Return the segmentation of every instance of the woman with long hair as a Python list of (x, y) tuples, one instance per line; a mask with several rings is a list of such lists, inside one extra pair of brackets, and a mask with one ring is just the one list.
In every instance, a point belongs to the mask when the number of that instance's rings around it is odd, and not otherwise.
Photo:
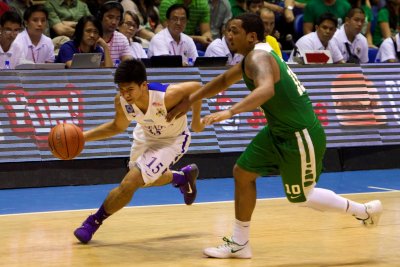
[(80, 18), (76, 26), (74, 34), (71, 41), (68, 41), (61, 46), (58, 55), (56, 62), (65, 63), (67, 68), (71, 67), (73, 55), (76, 53), (102, 53), (102, 67), (112, 67), (113, 65), (111, 57), (109, 48), (103, 38), (101, 38), (103, 32), (101, 23), (93, 16), (91, 15), (89, 16), (84, 16)]

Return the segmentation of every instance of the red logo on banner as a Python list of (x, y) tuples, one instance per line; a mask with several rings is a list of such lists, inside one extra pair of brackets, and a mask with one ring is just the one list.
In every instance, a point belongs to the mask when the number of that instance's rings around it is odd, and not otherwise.
[(328, 118), (326, 114), (327, 114), (327, 110), (326, 108), (322, 108), (327, 104), (323, 103), (316, 103), (315, 106), (314, 110), (317, 115), (318, 118), (323, 126), (325, 126), (329, 125), (329, 123)]
[[(21, 88), (14, 85), (8, 85), (6, 90), (1, 91), (1, 100), (10, 120), (11, 129), (19, 138), (33, 138), (38, 141), (43, 141), (47, 140), (47, 135), (51, 128), (60, 123), (73, 123), (77, 125), (83, 124), (83, 108), (81, 95), (81, 91), (72, 89), (52, 91), (41, 91), (34, 93), (28, 93)], [(71, 83), (65, 86), (69, 88), (74, 87)]]

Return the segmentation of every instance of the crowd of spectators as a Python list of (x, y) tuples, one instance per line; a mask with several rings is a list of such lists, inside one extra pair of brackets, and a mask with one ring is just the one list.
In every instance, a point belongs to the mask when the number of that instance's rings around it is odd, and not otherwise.
[(70, 67), (73, 53), (102, 53), (102, 67), (111, 67), (128, 58), (145, 58), (157, 55), (182, 55), (183, 65), (190, 65), (189, 59), (195, 60), (198, 56), (228, 56), (228, 65), (236, 64), (242, 57), (230, 50), (229, 39), (229, 21), (236, 16), (245, 12), (251, 12), (259, 14), (265, 25), (265, 40), (281, 58), (289, 62), (300, 63), (306, 50), (329, 50), (334, 63), (398, 62), (400, 51), (399, 31), (400, 27), (400, 0), (110, 0), (0, 0), (0, 68), (13, 68), (22, 63), (42, 63), (61, 62)]

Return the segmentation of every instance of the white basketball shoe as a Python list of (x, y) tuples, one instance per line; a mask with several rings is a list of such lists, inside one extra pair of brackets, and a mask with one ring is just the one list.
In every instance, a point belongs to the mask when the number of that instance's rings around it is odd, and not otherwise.
[(223, 236), (223, 240), (225, 243), (217, 247), (213, 247), (205, 248), (203, 252), (206, 256), (214, 258), (233, 258), (248, 259), (252, 257), (252, 255), (251, 248), (248, 240), (245, 244), (241, 245), (233, 241), (232, 238), (224, 237)]
[(364, 219), (356, 218), (361, 221), (362, 225), (368, 228), (377, 226), (379, 222), (383, 209), (381, 202), (382, 201), (376, 200), (372, 201), (371, 201), (364, 204), (365, 205), (365, 209), (368, 216), (368, 218)]

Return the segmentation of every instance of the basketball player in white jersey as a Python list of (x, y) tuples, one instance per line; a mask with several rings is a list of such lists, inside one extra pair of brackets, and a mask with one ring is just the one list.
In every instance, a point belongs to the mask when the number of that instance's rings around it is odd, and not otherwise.
[[(197, 82), (185, 82), (177, 84), (170, 84), (148, 83), (145, 67), (141, 61), (134, 59), (121, 62), (115, 73), (114, 81), (118, 86), (119, 90), (114, 100), (116, 112), (113, 120), (84, 132), (85, 142), (105, 139), (125, 131), (133, 120), (138, 122), (132, 134), (134, 141), (132, 145), (129, 166), (129, 170), (118, 187), (114, 188), (109, 194), (97, 212), (86, 219), (81, 226), (75, 230), (74, 234), (79, 241), (87, 244), (105, 219), (119, 210), (129, 203), (135, 191), (142, 187), (164, 185), (170, 183), (179, 188), (183, 194), (185, 203), (189, 205), (194, 202), (196, 195), (196, 181), (198, 174), (197, 166), (193, 164), (187, 166), (178, 171), (171, 171), (170, 167), (178, 161), (187, 151), (190, 143), (191, 137), (187, 124), (187, 116), (183, 116), (170, 122), (166, 121), (165, 117), (168, 111), (183, 99), (202, 86)], [(199, 101), (192, 105), (192, 118), (191, 127), (194, 132), (202, 131), (204, 127), (200, 120), (201, 102)]]

